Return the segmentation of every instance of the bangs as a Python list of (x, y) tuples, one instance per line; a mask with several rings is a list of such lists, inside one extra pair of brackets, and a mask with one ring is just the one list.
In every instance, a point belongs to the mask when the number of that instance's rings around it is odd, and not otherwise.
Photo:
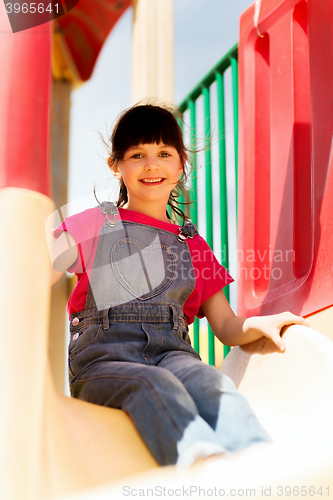
[(127, 111), (120, 120), (114, 134), (113, 141), (113, 153), (118, 159), (122, 159), (125, 153), (129, 148), (144, 144), (162, 143), (166, 145), (175, 147), (175, 148), (182, 159), (184, 156), (184, 147), (181, 130), (175, 117), (171, 112), (163, 108), (149, 105), (143, 106), (136, 106)]

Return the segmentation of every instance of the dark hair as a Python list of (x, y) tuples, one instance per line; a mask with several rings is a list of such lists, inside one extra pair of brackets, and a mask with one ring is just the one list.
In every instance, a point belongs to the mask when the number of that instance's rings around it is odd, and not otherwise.
[[(168, 204), (172, 211), (182, 219), (183, 223), (189, 219), (186, 214), (177, 206), (179, 203), (178, 198), (182, 192), (186, 198), (185, 183), (189, 175), (186, 170), (187, 156), (187, 149), (184, 144), (182, 133), (179, 123), (182, 119), (181, 113), (175, 108), (166, 105), (144, 104), (138, 103), (125, 111), (119, 116), (112, 133), (110, 140), (110, 155), (106, 161), (111, 169), (118, 161), (122, 161), (127, 150), (131, 147), (143, 144), (163, 143), (176, 149), (180, 157), (183, 167), (183, 174), (175, 187), (171, 192), (169, 197)], [(120, 181), (120, 188), (117, 206), (121, 207), (126, 204), (128, 200), (127, 189), (122, 179)], [(170, 219), (168, 211), (166, 216)], [(188, 205), (188, 201), (183, 204)]]

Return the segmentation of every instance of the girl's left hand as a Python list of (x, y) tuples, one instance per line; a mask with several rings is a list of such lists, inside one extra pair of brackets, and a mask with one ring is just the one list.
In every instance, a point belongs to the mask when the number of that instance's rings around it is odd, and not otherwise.
[(281, 332), (284, 327), (293, 324), (299, 324), (310, 327), (307, 321), (303, 317), (295, 315), (290, 312), (283, 312), (283, 313), (266, 316), (256, 316), (248, 318), (244, 321), (243, 328), (244, 334), (252, 336), (252, 335), (260, 337), (264, 336), (272, 340), (282, 353), (285, 351), (286, 347), (285, 343), (281, 337)]

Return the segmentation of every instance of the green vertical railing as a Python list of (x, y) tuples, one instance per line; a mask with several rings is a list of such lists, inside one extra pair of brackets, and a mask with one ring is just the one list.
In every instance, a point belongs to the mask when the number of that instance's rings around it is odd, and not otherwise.
[[(196, 154), (192, 152), (191, 158), (191, 162), (193, 169), (191, 177), (191, 181), (190, 200), (193, 202), (190, 206), (190, 215), (193, 222), (198, 227), (198, 215), (197, 192), (197, 175), (196, 166), (197, 168)], [(190, 115), (190, 147), (191, 151), (196, 151), (196, 108), (194, 100), (190, 99), (188, 102), (188, 107)], [(196, 318), (194, 323), (193, 330), (193, 347), (198, 353), (200, 349), (199, 342), (199, 332), (200, 326), (198, 318)]]
[[(184, 204), (186, 200), (185, 199), (183, 193), (180, 193), (180, 195), (178, 201), (181, 204), (182, 208), (183, 210), (184, 208)], [(179, 124), (181, 128), (182, 134), (183, 132), (183, 123), (180, 119)]]
[[(220, 213), (221, 235), (221, 263), (227, 270), (229, 266), (228, 223), (227, 185), (226, 145), (225, 142), (225, 109), (224, 76), (222, 73), (217, 73), (216, 77), (217, 89), (218, 117), (219, 156), (219, 169), (220, 191)], [(229, 286), (226, 286), (224, 292), (228, 302), (230, 299)], [(224, 358), (230, 350), (230, 346), (224, 346)]]
[(238, 200), (238, 188), (237, 190), (238, 182), (238, 60), (235, 54), (231, 58), (232, 77), (233, 97), (234, 126), (234, 141), (235, 163), (235, 178), (236, 194), (235, 192), (236, 198), (236, 214), (237, 216)]
[[(205, 141), (204, 155), (205, 159), (205, 201), (206, 241), (214, 251), (213, 232), (214, 227), (213, 208), (211, 133), (211, 85), (216, 82), (218, 129), (218, 153), (219, 157), (218, 164), (220, 187), (220, 197), (221, 253), (221, 263), (227, 270), (229, 266), (228, 215), (227, 190), (227, 166), (225, 128), (225, 80), (224, 76), (227, 69), (231, 67), (233, 110), (234, 133), (235, 179), (236, 191), (235, 195), (237, 208), (238, 162), (238, 47), (236, 44), (199, 83), (181, 103), (179, 107), (182, 113), (189, 112), (190, 134), (190, 149), (196, 152), (197, 144), (197, 102), (199, 98), (203, 97), (203, 125)], [(190, 215), (193, 222), (198, 226), (198, 208), (197, 169), (197, 161), (196, 154), (192, 153), (191, 160), (193, 171), (191, 177), (190, 198), (193, 203), (190, 207)], [(208, 364), (215, 364), (215, 355), (214, 336), (208, 324)], [(199, 341), (200, 321), (196, 318), (193, 331), (193, 346), (199, 353)], [(231, 349), (224, 345), (224, 357)], [(224, 291), (229, 301), (229, 287), (227, 286)]]

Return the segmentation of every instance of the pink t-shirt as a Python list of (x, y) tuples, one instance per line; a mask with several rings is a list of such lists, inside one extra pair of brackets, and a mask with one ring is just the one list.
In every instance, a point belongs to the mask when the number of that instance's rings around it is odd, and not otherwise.
[[(98, 244), (98, 238), (101, 228), (105, 221), (105, 215), (100, 208), (96, 207), (64, 219), (66, 220), (52, 232), (57, 239), (64, 230), (70, 232), (78, 245), (79, 253), (78, 260), (67, 270), (77, 275), (76, 285), (68, 301), (67, 308), (69, 316), (73, 313), (82, 311), (85, 307), (89, 283), (89, 279), (86, 269), (92, 268)], [(192, 239), (186, 239), (191, 255), (195, 278), (195, 288), (185, 302), (183, 309), (189, 324), (193, 323), (195, 315), (202, 319), (203, 315), (200, 309), (204, 302), (233, 280), (224, 267), (220, 265), (207, 243), (199, 234)], [(119, 208), (118, 219), (147, 225), (165, 230), (178, 235), (180, 226), (158, 220), (134, 211)]]

